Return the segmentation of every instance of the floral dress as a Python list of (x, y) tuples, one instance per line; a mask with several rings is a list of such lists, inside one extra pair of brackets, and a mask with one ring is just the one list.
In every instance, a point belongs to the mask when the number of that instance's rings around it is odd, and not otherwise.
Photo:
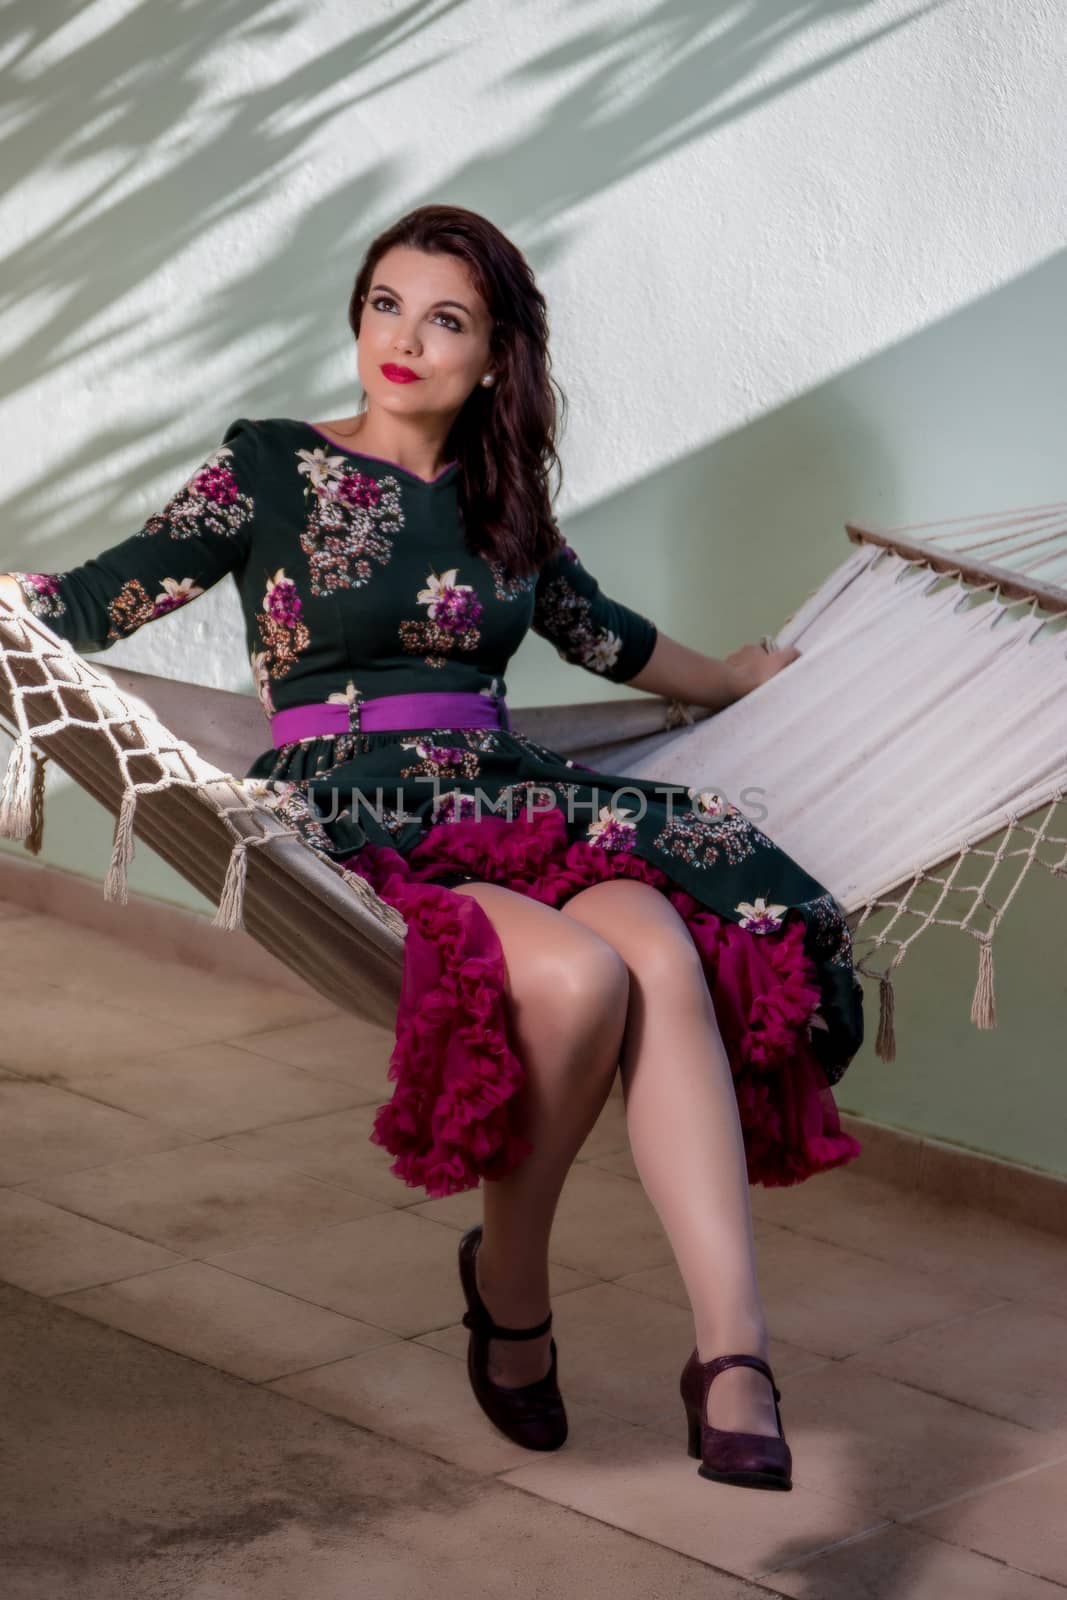
[(366, 731), (359, 727), (360, 700), (445, 689), (504, 698), (508, 662), (531, 627), (573, 665), (622, 685), (641, 672), (657, 640), (655, 623), (607, 594), (565, 541), (532, 577), (515, 576), (465, 544), (455, 461), (429, 481), (383, 458), (344, 450), (304, 420), (240, 418), (227, 428), (223, 442), (139, 531), (85, 564), (60, 573), (14, 573), (32, 612), (81, 653), (94, 653), (194, 599), (232, 572), (241, 598), (252, 681), (266, 715), (327, 700), (349, 705), (348, 731), (265, 748), (245, 774), (247, 786), (317, 852), (361, 875), (405, 920), (404, 972), (389, 1074), (395, 1093), (378, 1111), (371, 1139), (394, 1154), (393, 1173), (434, 1197), (510, 1172), (531, 1148), (515, 1124), (513, 1100), (526, 1078), (508, 1023), (503, 948), (482, 906), (453, 890), (462, 881), (494, 882), (556, 909), (587, 886), (620, 876), (655, 886), (679, 912), (698, 950), (732, 1070), (751, 1183), (787, 1185), (856, 1158), (862, 1146), (841, 1128), (831, 1090), (863, 1042), (862, 997), (843, 911), (828, 891), (725, 798), (716, 793), (591, 769), (503, 726)]

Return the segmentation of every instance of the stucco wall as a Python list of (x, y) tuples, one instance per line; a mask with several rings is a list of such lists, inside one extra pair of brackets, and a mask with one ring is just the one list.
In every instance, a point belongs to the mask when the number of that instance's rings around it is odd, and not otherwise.
[[(846, 553), (845, 518), (895, 523), (1063, 499), (1067, 190), (1062, 7), (1051, 0), (848, 0), (679, 7), (612, 0), (552, 8), (486, 1), (451, 8), (426, 25), (390, 0), (227, 7), (99, 0), (60, 23), (26, 0), (7, 10), (3, 238), (8, 256), (2, 338), (3, 566), (58, 571), (127, 536), (178, 486), (236, 415), (326, 417), (357, 409), (355, 355), (345, 321), (346, 298), (365, 242), (404, 209), (450, 200), (486, 212), (526, 250), (551, 305), (555, 373), (570, 401), (559, 512), (566, 532), (608, 591), (645, 609), (669, 635), (718, 655), (773, 629)], [(969, 939), (932, 933), (898, 974), (898, 1060), (889, 1067), (873, 1056), (876, 998), (869, 988), (870, 1041), (835, 1094), (845, 1109), (1063, 1172), (1065, 980), (1062, 883), (1035, 880), (1015, 902), (997, 943), (998, 1031), (978, 1034), (967, 1019), (977, 951)], [(97, 659), (251, 692), (236, 593), (230, 581)], [(50, 773), (43, 859), (103, 880), (113, 821), (62, 775)], [(531, 635), (507, 674), (512, 705), (614, 696), (615, 687), (567, 665)], [(208, 904), (139, 843), (130, 888), (202, 909)]]

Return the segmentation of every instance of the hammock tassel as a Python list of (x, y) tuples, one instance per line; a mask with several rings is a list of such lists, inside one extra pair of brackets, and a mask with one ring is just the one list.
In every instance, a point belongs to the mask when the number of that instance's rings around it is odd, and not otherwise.
[(33, 800), (37, 759), (28, 734), (21, 734), (16, 738), (9, 761), (0, 798), (0, 836), (26, 841), (31, 835), (33, 826)]
[(875, 1047), (876, 1056), (890, 1063), (896, 1059), (896, 1053), (894, 1019), (894, 992), (891, 978), (887, 972), (880, 976), (880, 998), (879, 1021)]
[(247, 868), (247, 839), (241, 838), (236, 841), (231, 852), (217, 912), (212, 925), (229, 931), (240, 931), (244, 929), (243, 914), (243, 905)]
[(134, 853), (133, 819), (137, 796), (136, 789), (128, 789), (124, 792), (114, 838), (114, 842), (111, 860), (104, 884), (104, 898), (126, 904), (128, 900), (127, 867)]
[(33, 768), (31, 807), (31, 829), (25, 841), (26, 849), (34, 855), (39, 854), (43, 841), (45, 786), (45, 763), (48, 757), (32, 750)]
[(992, 943), (990, 938), (984, 938), (980, 944), (978, 976), (971, 1009), (971, 1020), (979, 1029), (991, 1029), (996, 1027), (996, 1021)]

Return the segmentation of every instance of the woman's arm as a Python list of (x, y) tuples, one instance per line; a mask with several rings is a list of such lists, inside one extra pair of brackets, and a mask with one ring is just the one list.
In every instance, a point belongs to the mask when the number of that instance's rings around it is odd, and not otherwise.
[(719, 710), (745, 695), (799, 656), (794, 646), (768, 651), (758, 644), (745, 645), (722, 660), (699, 652), (661, 633), (651, 618), (606, 594), (569, 544), (564, 543), (542, 568), (536, 588), (532, 629), (555, 645), (561, 658), (615, 682), (662, 697)]
[(223, 442), (135, 534), (77, 566), (60, 572), (11, 571), (0, 578), (0, 593), (16, 608), (38, 618), (81, 653), (101, 652), (146, 624), (199, 597), (230, 572), (239, 573), (249, 553), (258, 492), (258, 449), (255, 425), (240, 418), (229, 426)]
[(748, 644), (721, 660), (686, 646), (659, 631), (654, 649), (645, 666), (628, 681), (628, 686), (665, 698), (708, 707), (716, 712), (740, 698), (800, 656), (794, 646), (769, 651), (757, 644)]
[(649, 662), (657, 634), (656, 626), (642, 613), (605, 593), (570, 545), (565, 543), (549, 558), (538, 575), (531, 626), (533, 631), (549, 641), (563, 660), (618, 683), (625, 683)]

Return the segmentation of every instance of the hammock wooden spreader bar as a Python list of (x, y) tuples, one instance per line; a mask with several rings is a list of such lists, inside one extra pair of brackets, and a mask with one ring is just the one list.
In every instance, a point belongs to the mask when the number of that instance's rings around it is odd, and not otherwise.
[[(878, 1056), (895, 1057), (893, 973), (919, 934), (932, 924), (957, 927), (979, 941), (979, 971), (970, 1017), (979, 1028), (996, 1026), (991, 940), (1033, 862), (1067, 876), (1067, 832), (1059, 806), (1067, 797), (1067, 659), (1055, 628), (1067, 618), (1067, 589), (982, 560), (951, 540), (970, 539), (976, 549), (1067, 569), (1067, 504), (901, 530), (846, 527), (856, 549), (799, 607), (769, 644), (797, 644), (801, 657), (757, 690), (719, 712), (647, 695), (513, 711), (514, 730), (600, 771), (718, 790), (743, 806), (751, 785), (764, 797), (766, 833), (835, 894), (853, 933), (856, 971), (879, 984)], [(389, 1028), (395, 1022), (406, 932), (402, 917), (360, 877), (317, 851), (279, 818), (264, 784), (239, 776), (270, 741), (258, 698), (86, 661), (39, 620), (0, 601), (0, 715), (15, 741), (0, 797), (0, 832), (38, 853), (42, 842), (45, 761), (51, 760), (117, 817), (104, 898), (126, 902), (126, 868), (138, 836), (217, 906), (216, 927), (244, 930), (333, 1003)], [(881, 970), (867, 959), (884, 946), (894, 953)], [(889, 925), (860, 937), (863, 926), (885, 914)]]
[[(829, 888), (847, 913), (857, 971), (880, 984), (876, 1055), (895, 1060), (893, 973), (920, 934), (933, 925), (954, 927), (979, 941), (979, 962), (970, 1020), (980, 1028), (996, 1027), (992, 945), (996, 929), (1035, 861), (1057, 877), (1067, 876), (1067, 661), (1062, 640), (1067, 590), (965, 554), (971, 546), (1005, 555), (1041, 548), (1040, 565), (1067, 579), (1067, 502), (895, 530), (846, 525), (857, 550), (818, 587), (768, 643), (798, 645), (802, 658), (757, 691), (685, 735), (654, 738), (629, 746), (626, 771), (639, 778), (685, 778), (735, 797), (755, 780), (770, 800), (766, 831)], [(893, 952), (887, 964), (876, 967), (873, 956), (882, 946)]]

